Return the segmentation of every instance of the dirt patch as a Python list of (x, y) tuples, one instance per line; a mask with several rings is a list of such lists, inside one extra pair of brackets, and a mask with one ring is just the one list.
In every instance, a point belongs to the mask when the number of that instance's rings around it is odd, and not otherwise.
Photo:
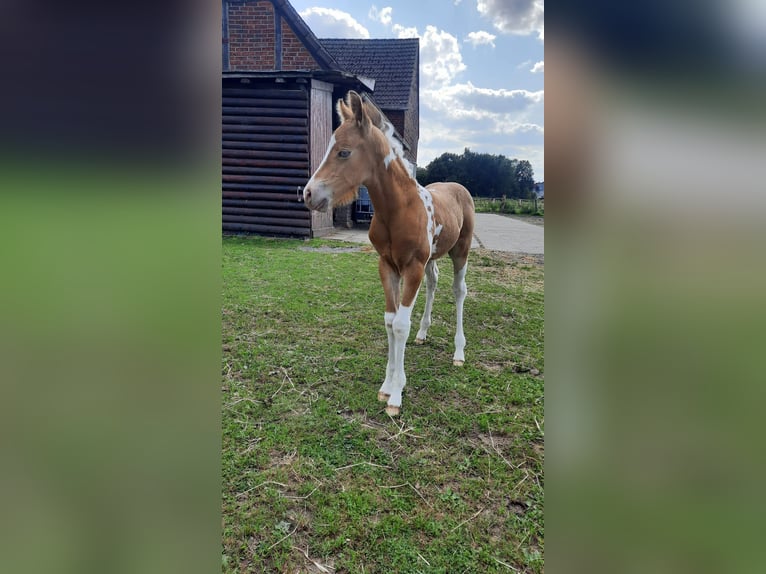
[(281, 453), (273, 451), (270, 451), (269, 455), (271, 463), (270, 466), (271, 467), (291, 466), (295, 460), (298, 451), (294, 451), (290, 453)]
[[(500, 264), (510, 265), (515, 264), (518, 266), (540, 266), (544, 265), (544, 254), (517, 253), (513, 252), (496, 251), (484, 249), (476, 250), (479, 257), (482, 255), (488, 255), (493, 259), (498, 260), (487, 266), (496, 266)], [(474, 265), (482, 265), (483, 260), (474, 258)]]
[[(541, 376), (539, 369), (521, 364), (511, 361), (478, 361), (477, 366), (482, 369), (495, 373), (508, 369), (515, 373), (527, 373), (533, 376), (537, 377)], [(491, 341), (482, 340), (482, 344), (488, 345), (492, 343)]]
[(484, 445), (492, 449), (505, 449), (513, 443), (513, 438), (503, 435), (476, 433), (473, 438), (477, 439)]
[(522, 501), (508, 499), (506, 503), (506, 507), (510, 513), (517, 515), (522, 515), (526, 513), (528, 509), (528, 504)]
[(517, 267), (532, 267), (543, 266), (545, 263), (545, 255), (541, 253), (514, 253), (507, 251), (493, 251), (490, 249), (476, 249), (473, 258), (473, 264), (482, 267), (495, 267), (503, 265), (507, 265)]

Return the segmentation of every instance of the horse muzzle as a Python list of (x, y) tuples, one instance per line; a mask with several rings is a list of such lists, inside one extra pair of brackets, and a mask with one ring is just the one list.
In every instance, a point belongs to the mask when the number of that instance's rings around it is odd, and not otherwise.
[(304, 202), (309, 209), (321, 212), (326, 212), (331, 204), (330, 196), (322, 185), (315, 186), (311, 185), (307, 185), (303, 191)]

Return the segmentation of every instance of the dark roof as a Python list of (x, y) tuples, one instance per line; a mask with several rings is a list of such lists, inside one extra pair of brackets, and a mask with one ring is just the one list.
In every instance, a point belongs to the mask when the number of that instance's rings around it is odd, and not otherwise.
[(372, 99), (383, 109), (404, 109), (408, 107), (411, 85), (418, 72), (419, 38), (410, 39), (318, 39), (322, 45), (338, 64), (342, 70), (361, 76), (372, 78), (376, 81)]

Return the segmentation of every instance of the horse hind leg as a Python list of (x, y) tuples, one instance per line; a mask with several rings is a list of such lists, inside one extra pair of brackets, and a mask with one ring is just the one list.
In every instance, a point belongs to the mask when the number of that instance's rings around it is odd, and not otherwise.
[(425, 307), (418, 332), (415, 341), (416, 344), (423, 344), (427, 337), (427, 333), (432, 321), (432, 305), (438, 281), (439, 271), (435, 260), (430, 260), (427, 264), (425, 270), (426, 294), (426, 300)]
[(465, 278), (467, 267), (467, 254), (460, 256), (451, 253), (453, 262), (454, 275), (453, 284), (453, 293), (455, 297), (456, 305), (456, 332), (454, 341), (455, 345), (455, 351), (453, 357), (453, 364), (456, 366), (462, 366), (465, 361), (464, 351), (466, 342), (463, 329), (463, 313), (464, 303), (467, 293), (467, 288)]

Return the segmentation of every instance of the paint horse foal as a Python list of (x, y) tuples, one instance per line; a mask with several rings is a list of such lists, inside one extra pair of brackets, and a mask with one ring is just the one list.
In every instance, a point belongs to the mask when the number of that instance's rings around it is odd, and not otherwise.
[(404, 371), (404, 352), (411, 325), (411, 315), (418, 291), (425, 274), (427, 296), (424, 314), (416, 338), (416, 343), (424, 343), (431, 320), (431, 310), (438, 277), (436, 259), (448, 253), (453, 262), (454, 272), (453, 290), (456, 299), (457, 319), (453, 363), (463, 366), (465, 341), (462, 323), (463, 305), (466, 294), (465, 274), (474, 226), (474, 205), (469, 192), (458, 183), (434, 183), (423, 189), (412, 176), (409, 163), (404, 159), (401, 146), (393, 137), (393, 128), (370, 103), (352, 91), (336, 105), (341, 123), (332, 136), (322, 163), (304, 188), (304, 201), (310, 209), (322, 211), (354, 201), (360, 184), (366, 186), (374, 207), (374, 214), (368, 236), (379, 255), (379, 272), (386, 299), (385, 323), (389, 348), (385, 380), (378, 393), (378, 399), (387, 402), (386, 412), (393, 417), (399, 414), (406, 377)]

